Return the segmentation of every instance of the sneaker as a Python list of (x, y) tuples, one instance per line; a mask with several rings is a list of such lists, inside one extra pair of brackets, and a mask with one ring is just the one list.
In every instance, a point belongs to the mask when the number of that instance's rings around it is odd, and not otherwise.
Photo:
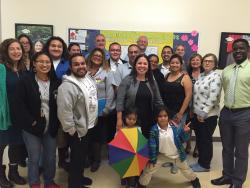
[(196, 180), (191, 181), (191, 183), (193, 187), (194, 188), (201, 188), (201, 186), (198, 178), (194, 179)]
[(167, 162), (163, 164), (162, 163), (162, 167), (167, 167), (165, 168), (170, 167), (172, 166), (172, 163), (171, 162)]
[(92, 179), (87, 177), (82, 177), (81, 180), (81, 184), (84, 185), (92, 185)]
[(60, 186), (58, 184), (54, 183), (46, 185), (45, 184), (44, 188), (60, 188)]
[(190, 165), (191, 169), (195, 172), (209, 172), (210, 170), (211, 169), (204, 168), (198, 163), (194, 163), (196, 164)]
[(172, 174), (174, 174), (178, 173), (178, 166), (177, 168), (176, 164), (172, 163), (171, 170), (170, 170)]
[(193, 166), (197, 165), (197, 163), (194, 163), (188, 166), (191, 168), (193, 168)]

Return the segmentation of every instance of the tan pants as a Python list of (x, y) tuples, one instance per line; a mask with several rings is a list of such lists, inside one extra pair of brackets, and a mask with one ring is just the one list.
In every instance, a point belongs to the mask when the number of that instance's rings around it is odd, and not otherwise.
[(184, 176), (185, 177), (189, 180), (191, 181), (196, 179), (197, 176), (196, 175), (188, 165), (186, 161), (181, 162), (179, 158), (175, 159), (171, 159), (166, 156), (162, 154), (159, 154), (157, 159), (157, 163), (153, 166), (149, 167), (147, 166), (140, 178), (139, 181), (141, 185), (148, 185), (151, 179), (153, 174), (159, 170), (159, 168), (161, 168), (164, 163), (168, 162), (175, 163), (176, 165), (180, 170)]

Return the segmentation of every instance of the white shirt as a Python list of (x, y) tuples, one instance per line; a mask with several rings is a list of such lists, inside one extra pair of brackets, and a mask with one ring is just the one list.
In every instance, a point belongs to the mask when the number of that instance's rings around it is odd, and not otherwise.
[(161, 72), (164, 76), (165, 77), (170, 71), (168, 66), (168, 68), (166, 67), (162, 64), (160, 71), (161, 71)]
[(60, 59), (58, 60), (53, 60), (54, 71), (55, 69), (56, 71), (58, 64), (59, 66), (60, 60)]
[(45, 116), (46, 120), (46, 126), (44, 130), (44, 134), (48, 129), (49, 121), (49, 93), (50, 83), (49, 79), (48, 81), (43, 81), (39, 79), (36, 76), (36, 80), (38, 84), (39, 88), (40, 95), (41, 101), (41, 116)]
[(89, 118), (88, 116), (89, 122), (88, 129), (90, 129), (94, 127), (95, 126), (96, 114), (94, 113), (98, 105), (97, 102), (97, 92), (96, 88), (91, 81), (89, 77), (85, 75), (85, 77), (81, 79), (81, 82), (82, 84), (86, 89), (89, 93), (88, 92), (89, 100), (90, 101), (85, 101), (89, 103)]
[(193, 87), (193, 111), (198, 115), (204, 118), (210, 117), (212, 116), (219, 115), (220, 108), (219, 103), (220, 105), (220, 97), (222, 84), (221, 83), (221, 78), (220, 74), (214, 71), (210, 71), (208, 74), (202, 73), (199, 78), (195, 83)]
[(170, 125), (168, 125), (166, 129), (162, 129), (158, 124), (159, 134), (159, 152), (172, 159), (175, 159), (179, 157), (177, 148), (176, 147), (174, 141), (174, 136), (173, 131)]
[(122, 65), (124, 63), (119, 59), (117, 62), (115, 61), (110, 58), (110, 63), (111, 71), (115, 72), (118, 66), (118, 65)]

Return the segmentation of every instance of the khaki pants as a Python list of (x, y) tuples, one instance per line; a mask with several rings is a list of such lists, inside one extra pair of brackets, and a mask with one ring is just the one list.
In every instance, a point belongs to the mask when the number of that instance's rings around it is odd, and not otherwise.
[(140, 178), (139, 180), (140, 184), (145, 186), (148, 185), (151, 179), (153, 174), (159, 170), (162, 166), (162, 164), (166, 163), (167, 162), (175, 163), (176, 165), (180, 170), (184, 176), (185, 177), (189, 180), (191, 181), (196, 179), (197, 176), (196, 175), (188, 165), (186, 161), (181, 162), (179, 158), (175, 159), (171, 159), (166, 156), (162, 154), (159, 154), (157, 159), (157, 163), (153, 166), (150, 168), (147, 166)]

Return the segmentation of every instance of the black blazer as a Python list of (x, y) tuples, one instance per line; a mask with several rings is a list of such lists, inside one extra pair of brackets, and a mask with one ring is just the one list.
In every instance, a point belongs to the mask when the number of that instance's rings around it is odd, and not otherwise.
[[(13, 117), (11, 117), (13, 124), (26, 131), (37, 136), (43, 136), (43, 129), (38, 131), (34, 131), (34, 126), (31, 125), (34, 121), (38, 122), (41, 118), (41, 101), (40, 96), (39, 87), (35, 79), (35, 74), (29, 74), (24, 76), (23, 76), (19, 83), (17, 84), (15, 102), (16, 106), (13, 112)], [(50, 80), (49, 97), (49, 123), (48, 130), (51, 136), (54, 137), (57, 135), (57, 131), (59, 126), (59, 121), (57, 117), (57, 105), (56, 100), (57, 94), (57, 90), (60, 84), (60, 80)]]

